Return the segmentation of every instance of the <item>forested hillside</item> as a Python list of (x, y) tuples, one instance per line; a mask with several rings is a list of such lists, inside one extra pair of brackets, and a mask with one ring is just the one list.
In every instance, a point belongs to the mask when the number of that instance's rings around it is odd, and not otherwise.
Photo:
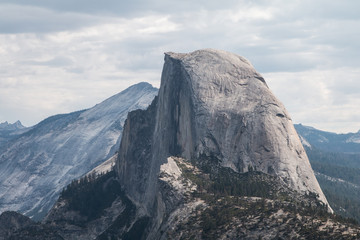
[(318, 181), (331, 206), (335, 212), (343, 216), (353, 218), (360, 222), (360, 153), (359, 132), (355, 133), (339, 134), (328, 132), (318, 130), (314, 128), (301, 125), (294, 125), (301, 138), (309, 159)]

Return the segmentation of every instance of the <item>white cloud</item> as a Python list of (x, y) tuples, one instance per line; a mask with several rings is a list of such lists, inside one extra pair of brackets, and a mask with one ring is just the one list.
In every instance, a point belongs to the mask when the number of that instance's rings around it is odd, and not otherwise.
[(264, 20), (270, 20), (274, 18), (274, 14), (276, 14), (276, 9), (272, 8), (251, 7), (247, 8), (240, 8), (233, 10), (224, 11), (223, 14), (227, 14), (224, 16), (228, 16), (230, 20), (236, 23), (241, 23), (245, 21)]
[[(52, 33), (40, 34), (29, 33), (0, 35), (0, 45), (9, 47), (5, 48), (1, 57), (2, 71), (0, 71), (0, 83), (1, 107), (6, 114), (0, 116), (2, 121), (8, 120), (13, 121), (18, 118), (28, 125), (34, 124), (52, 114), (67, 112), (90, 107), (110, 96), (124, 89), (130, 85), (142, 81), (147, 81), (158, 87), (162, 61), (161, 52), (157, 53), (158, 63), (157, 69), (153, 67), (143, 67), (142, 63), (152, 58), (142, 56), (154, 53), (150, 52), (132, 55), (128, 48), (121, 46), (128, 39), (138, 38), (155, 34), (162, 34), (168, 31), (174, 31), (177, 26), (170, 22), (166, 16), (149, 16), (144, 18), (128, 19), (122, 19), (108, 23), (88, 27), (75, 31), (64, 31)], [(149, 30), (154, 21), (159, 26), (159, 31)], [(37, 114), (22, 114), (29, 111)], [(19, 110), (15, 116), (15, 109)]]
[(315, 70), (299, 72), (287, 72), (269, 73), (264, 75), (269, 86), (278, 98), (283, 102), (290, 113), (294, 122), (312, 126), (326, 130), (331, 130), (337, 132), (350, 132), (360, 128), (360, 113), (357, 108), (360, 104), (360, 86), (358, 82), (360, 75), (360, 70), (351, 68), (336, 68), (338, 69)]

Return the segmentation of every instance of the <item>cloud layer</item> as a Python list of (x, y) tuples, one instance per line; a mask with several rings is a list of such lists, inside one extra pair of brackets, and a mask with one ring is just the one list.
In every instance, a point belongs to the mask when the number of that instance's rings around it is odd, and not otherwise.
[(340, 132), (357, 131), (360, 127), (360, 111), (356, 110), (360, 100), (359, 68), (360, 36), (360, 2), (347, 0), (337, 2), (300, 0), (292, 1), (279, 0), (271, 1), (213, 1), (186, 1), (171, 2), (160, 0), (123, 2), (112, 0), (105, 1), (85, 0), (74, 1), (20, 0), (3, 0), (0, 5), (0, 122), (21, 120), (27, 125), (32, 125), (50, 115), (87, 108), (137, 82), (147, 81), (158, 87), (165, 51), (188, 52), (203, 48), (219, 48), (247, 57), (259, 72), (263, 74), (272, 90), (288, 108), (294, 122), (312, 125), (321, 129)]

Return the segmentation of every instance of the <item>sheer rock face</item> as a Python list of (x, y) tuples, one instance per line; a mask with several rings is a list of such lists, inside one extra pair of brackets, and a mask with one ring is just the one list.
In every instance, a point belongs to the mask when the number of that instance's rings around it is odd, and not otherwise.
[(287, 184), (300, 192), (316, 192), (322, 202), (327, 203), (326, 199), (321, 190), (287, 111), (271, 92), (262, 77), (246, 59), (231, 53), (215, 50), (207, 49), (193, 52), (188, 54), (166, 53), (159, 94), (148, 110), (140, 110), (130, 113), (126, 122), (116, 167), (118, 175), (130, 198), (147, 209), (151, 208), (157, 197), (157, 180), (161, 164), (165, 163), (168, 156), (179, 156), (189, 159), (195, 159), (202, 155), (212, 156), (218, 158), (223, 166), (229, 167), (239, 172), (245, 172), (252, 168), (273, 175), (277, 175)]

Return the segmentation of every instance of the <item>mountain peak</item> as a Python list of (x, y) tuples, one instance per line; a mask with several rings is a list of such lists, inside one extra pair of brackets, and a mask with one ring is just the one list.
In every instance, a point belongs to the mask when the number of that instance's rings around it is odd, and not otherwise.
[(136, 92), (150, 90), (150, 91), (155, 89), (157, 89), (153, 87), (150, 83), (146, 82), (140, 82), (138, 83), (133, 85), (129, 87), (122, 91), (125, 93), (128, 92)]
[(18, 120), (13, 124), (19, 129), (25, 128), (25, 126), (20, 122), (22, 121)]
[[(262, 76), (256, 71), (248, 60), (235, 54), (213, 49), (207, 49), (186, 53), (165, 53), (165, 60), (158, 97), (147, 111), (138, 111), (130, 113), (126, 122), (116, 167), (120, 181), (128, 192), (130, 197), (137, 203), (145, 203), (150, 209), (155, 199), (157, 177), (161, 166), (169, 156), (179, 156), (185, 159), (199, 159), (203, 156), (211, 157), (222, 166), (227, 167), (241, 173), (256, 169), (267, 174), (278, 176), (290, 187), (302, 193), (314, 192), (318, 195), (320, 200), (327, 204), (326, 199), (319, 186), (299, 138), (294, 128), (290, 117), (283, 105), (271, 92)], [(144, 152), (141, 156), (136, 152)]]
[(19, 120), (17, 121), (16, 122), (12, 124), (8, 123), (8, 121), (2, 122), (4, 123), (0, 123), (0, 130), (17, 130), (25, 128), (25, 126), (23, 126), (21, 122)]

